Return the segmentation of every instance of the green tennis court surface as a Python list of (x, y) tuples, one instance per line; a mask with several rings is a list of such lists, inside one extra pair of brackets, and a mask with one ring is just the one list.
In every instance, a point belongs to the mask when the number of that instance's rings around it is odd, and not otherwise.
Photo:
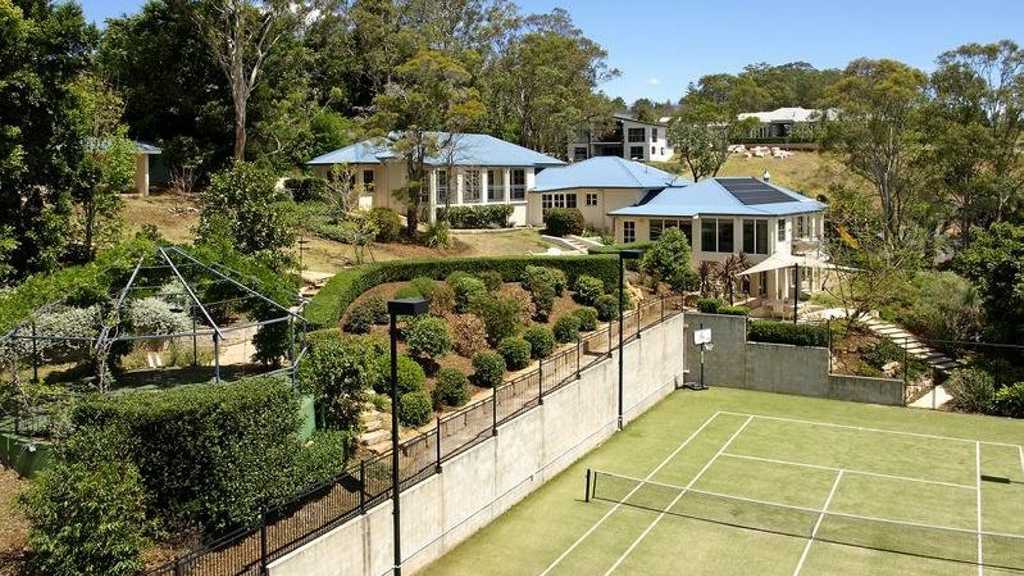
[(430, 575), (451, 574), (617, 574), (814, 575), (850, 574), (1024, 576), (1024, 422), (982, 417), (856, 404), (715, 388), (706, 392), (678, 392), (426, 570)]

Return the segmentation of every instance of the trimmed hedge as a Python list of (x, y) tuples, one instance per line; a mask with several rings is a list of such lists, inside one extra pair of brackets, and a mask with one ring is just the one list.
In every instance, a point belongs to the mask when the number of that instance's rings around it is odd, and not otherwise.
[(555, 344), (555, 338), (550, 328), (542, 325), (533, 325), (525, 330), (522, 337), (525, 341), (529, 343), (531, 348), (530, 356), (535, 359), (540, 359), (548, 357), (553, 352)]
[(438, 220), (447, 221), (452, 229), (508, 228), (508, 221), (513, 211), (513, 206), (505, 204), (490, 204), (475, 206), (460, 206), (442, 207), (438, 209)]
[(508, 370), (519, 370), (525, 368), (529, 363), (532, 347), (529, 341), (523, 338), (509, 337), (501, 341), (498, 346), (497, 350), (504, 360)]
[(433, 391), (433, 399), (435, 408), (444, 405), (454, 407), (458, 407), (467, 403), (469, 399), (468, 382), (467, 376), (455, 368), (450, 368), (446, 367), (441, 369), (437, 375), (435, 387)]
[(587, 332), (596, 330), (598, 319), (598, 311), (592, 307), (581, 307), (573, 312), (573, 313), (579, 321), (579, 327), (580, 331)]
[(827, 325), (799, 324), (769, 320), (757, 320), (750, 322), (746, 338), (751, 341), (787, 344), (802, 346), (809, 346), (824, 347), (828, 346), (829, 336)]
[(425, 390), (404, 393), (399, 399), (399, 418), (402, 424), (413, 426), (420, 426), (429, 422), (433, 413), (433, 403), (431, 397)]
[(553, 327), (553, 333), (556, 340), (560, 343), (576, 342), (579, 338), (580, 324), (580, 319), (574, 314), (569, 314), (559, 318), (555, 323)]
[(499, 272), (505, 282), (521, 281), (527, 266), (543, 266), (561, 270), (572, 281), (581, 275), (586, 274), (600, 278), (608, 286), (618, 285), (618, 262), (614, 256), (508, 256), (503, 257), (475, 257), (407, 260), (375, 263), (340, 271), (330, 280), (305, 308), (304, 315), (310, 322), (319, 327), (330, 327), (337, 323), (351, 303), (361, 294), (378, 285), (389, 282), (407, 281), (422, 276), (440, 280), (455, 271), (464, 271), (471, 274), (492, 270)]
[(594, 255), (599, 255), (616, 254), (621, 251), (627, 249), (645, 250), (655, 243), (652, 241), (637, 241), (639, 242), (614, 244), (613, 245), (595, 246), (588, 248), (588, 253)]
[(483, 351), (474, 355), (472, 361), (474, 372), (472, 379), (477, 386), (488, 388), (494, 388), (502, 383), (506, 369), (506, 363), (501, 354), (493, 351)]
[(545, 211), (543, 218), (547, 234), (558, 237), (575, 234), (581, 234), (585, 228), (585, 220), (581, 211), (577, 208), (552, 208)]

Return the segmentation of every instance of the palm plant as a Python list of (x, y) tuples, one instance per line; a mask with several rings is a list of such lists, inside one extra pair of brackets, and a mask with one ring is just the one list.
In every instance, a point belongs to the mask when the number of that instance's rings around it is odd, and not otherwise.
[(730, 305), (734, 304), (736, 286), (739, 281), (739, 274), (749, 267), (745, 253), (738, 253), (730, 256), (718, 266), (716, 275), (718, 282), (726, 293), (728, 294)]
[(704, 298), (713, 292), (717, 293), (716, 279), (718, 267), (718, 263), (710, 260), (702, 260), (698, 267), (699, 287), (701, 297)]

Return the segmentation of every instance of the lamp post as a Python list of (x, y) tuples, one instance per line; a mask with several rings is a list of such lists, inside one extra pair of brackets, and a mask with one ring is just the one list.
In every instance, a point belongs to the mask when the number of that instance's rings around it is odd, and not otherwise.
[(399, 407), (397, 365), (397, 341), (398, 337), (397, 320), (398, 315), (409, 316), (421, 315), (427, 312), (428, 306), (426, 300), (419, 298), (408, 298), (388, 301), (387, 306), (390, 322), (389, 328), (390, 336), (390, 361), (391, 405), (392, 471), (393, 533), (394, 566), (393, 571), (394, 576), (401, 576), (401, 556), (400, 533), (401, 526), (400, 505), (399, 434), (398, 411)]
[(625, 266), (625, 260), (634, 260), (640, 258), (643, 253), (641, 250), (631, 249), (619, 251), (619, 299), (618, 303), (619, 311), (619, 360), (618, 364), (619, 374), (618, 399), (618, 428), (620, 431), (623, 427), (624, 393), (623, 389), (624, 377), (624, 349), (623, 345), (624, 337), (624, 310), (625, 300), (624, 296), (625, 284), (624, 278)]

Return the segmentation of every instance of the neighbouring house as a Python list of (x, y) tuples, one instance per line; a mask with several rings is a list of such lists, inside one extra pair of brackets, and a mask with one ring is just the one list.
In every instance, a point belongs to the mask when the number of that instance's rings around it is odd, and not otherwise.
[(605, 127), (585, 127), (577, 131), (573, 142), (569, 143), (567, 154), (570, 161), (577, 162), (599, 156), (613, 156), (630, 160), (649, 161), (670, 161), (673, 155), (673, 149), (668, 140), (668, 122), (663, 119), (651, 122), (639, 120), (626, 113), (616, 113)]
[(135, 192), (143, 196), (147, 196), (150, 190), (152, 184), (151, 177), (151, 157), (160, 155), (163, 151), (154, 145), (138, 141), (135, 141), (136, 149), (136, 166), (134, 182), (135, 184)]
[(639, 162), (627, 160), (616, 156), (599, 156), (565, 166), (547, 169), (537, 176), (535, 185), (529, 193), (528, 222), (531, 226), (544, 226), (544, 211), (550, 208), (578, 208), (583, 215), (587, 228), (594, 230), (611, 231), (613, 227), (611, 212), (617, 209), (638, 204), (649, 194), (659, 192), (679, 180), (678, 176)]
[(609, 211), (616, 241), (622, 243), (655, 240), (668, 228), (679, 228), (690, 241), (695, 269), (704, 261), (721, 262), (734, 255), (744, 254), (748, 267), (741, 275), (741, 291), (751, 296), (751, 305), (761, 306), (779, 315), (791, 313), (794, 295), (812, 293), (821, 289), (830, 266), (822, 250), (825, 205), (791, 190), (750, 177), (708, 178), (695, 183), (676, 181), (660, 190), (646, 194), (638, 203)]
[(828, 111), (798, 107), (785, 107), (770, 111), (742, 113), (737, 115), (737, 119), (741, 121), (752, 119), (757, 123), (751, 128), (748, 138), (742, 139), (742, 143), (776, 143), (809, 144), (814, 142), (817, 129), (821, 121), (833, 117), (832, 111)]
[[(438, 210), (447, 206), (475, 206), (493, 204), (508, 204), (513, 207), (510, 224), (524, 227), (527, 223), (527, 192), (534, 187), (536, 175), (545, 168), (564, 165), (562, 160), (483, 134), (456, 134), (438, 133), (433, 136), (446, 145), (438, 155), (428, 158), (428, 199), (423, 203), (429, 223), (436, 221)], [(373, 207), (385, 207), (403, 213), (405, 209), (397, 192), (407, 184), (407, 163), (391, 148), (385, 138), (362, 141), (317, 157), (307, 163), (319, 176), (325, 176), (333, 165), (344, 165), (356, 171), (357, 184), (361, 186), (360, 206), (365, 209)]]

